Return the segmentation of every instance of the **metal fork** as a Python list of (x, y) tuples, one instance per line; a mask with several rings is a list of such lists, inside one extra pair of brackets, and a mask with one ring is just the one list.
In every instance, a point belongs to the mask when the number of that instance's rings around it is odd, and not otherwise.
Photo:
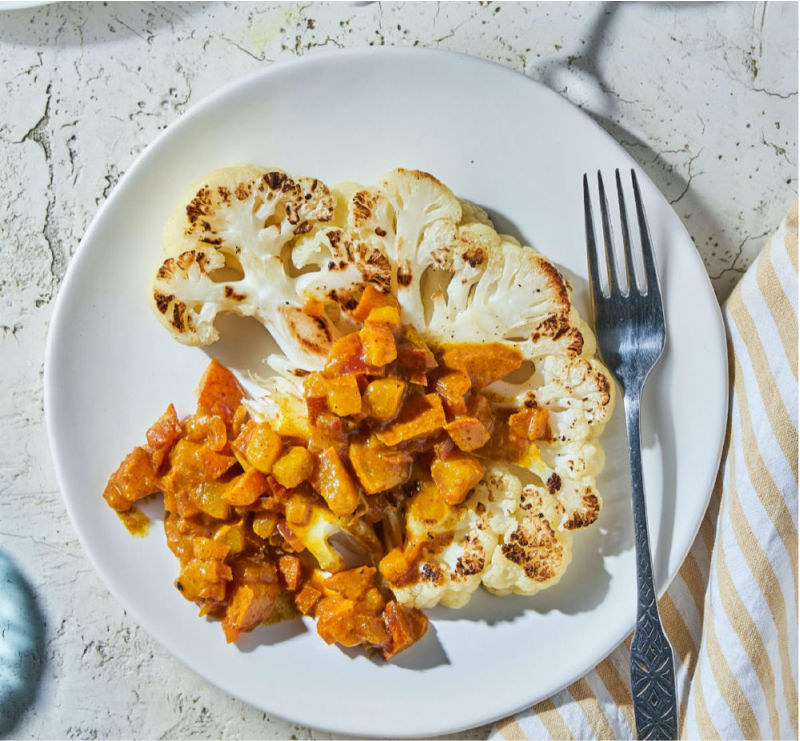
[(677, 706), (672, 649), (662, 629), (653, 581), (642, 474), (640, 430), (640, 404), (642, 388), (650, 372), (662, 354), (665, 340), (665, 324), (659, 282), (653, 256), (652, 247), (636, 175), (632, 169), (631, 175), (640, 235), (645, 280), (643, 285), (635, 276), (625, 202), (619, 170), (615, 170), (624, 256), (624, 283), (620, 282), (614, 251), (607, 201), (601, 173), (597, 174), (604, 243), (608, 295), (602, 290), (600, 262), (595, 241), (588, 176), (583, 177), (589, 281), (598, 344), (603, 360), (616, 377), (623, 389), (630, 460), (638, 595), (636, 625), (631, 646), (631, 680), (637, 736), (641, 739), (677, 739)]

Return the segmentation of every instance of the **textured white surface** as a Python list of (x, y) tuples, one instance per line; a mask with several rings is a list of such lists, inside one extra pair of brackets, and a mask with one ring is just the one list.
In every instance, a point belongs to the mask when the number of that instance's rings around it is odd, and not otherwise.
[[(45, 632), (24, 671), (39, 681), (36, 690), (7, 695), (7, 672), (0, 671), (0, 732), (15, 737), (115, 737), (328, 738), (323, 734), (270, 718), (230, 698), (186, 670), (129, 619), (100, 582), (78, 546), (57, 491), (44, 432), (41, 383), (43, 350), (52, 301), (69, 259), (93, 215), (126, 168), (159, 131), (208, 93), (271, 62), (332, 47), (377, 44), (422, 45), (464, 52), (500, 62), (549, 85), (593, 115), (636, 158), (674, 205), (701, 253), (720, 298), (724, 298), (783, 215), (797, 191), (797, 7), (794, 3), (692, 4), (389, 4), (344, 2), (335, 4), (55, 4), (0, 13), (0, 75), (5, 101), (0, 118), (0, 374), (0, 551), (14, 562), (35, 595)], [(486, 726), (461, 736), (486, 737)], [(16, 657), (3, 654), (0, 661), (16, 666)]]

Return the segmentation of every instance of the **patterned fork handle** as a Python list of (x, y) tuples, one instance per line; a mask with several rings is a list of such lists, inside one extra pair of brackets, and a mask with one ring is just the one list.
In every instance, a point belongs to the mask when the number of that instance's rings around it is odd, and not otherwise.
[(631, 684), (638, 739), (676, 739), (678, 733), (676, 693), (672, 649), (663, 631), (658, 611), (657, 596), (654, 590), (642, 477), (639, 414), (641, 388), (629, 394), (626, 390), (624, 401), (628, 433), (633, 497), (634, 529), (638, 592), (637, 619), (631, 647)]

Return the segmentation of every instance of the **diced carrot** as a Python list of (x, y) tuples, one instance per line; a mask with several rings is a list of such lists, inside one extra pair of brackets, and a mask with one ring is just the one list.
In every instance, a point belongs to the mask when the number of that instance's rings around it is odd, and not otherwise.
[[(203, 479), (216, 480), (229, 470), (232, 466), (236, 464), (236, 458), (231, 455), (222, 454), (215, 451), (206, 443), (196, 447), (194, 451), (194, 463)], [(187, 440), (181, 439), (173, 450), (184, 443), (191, 445)]]
[(166, 411), (161, 416), (146, 432), (147, 446), (153, 469), (157, 474), (161, 469), (171, 448), (183, 432), (183, 428), (177, 416), (174, 405), (170, 404)]
[(339, 516), (352, 514), (358, 504), (359, 498), (358, 491), (353, 480), (336, 451), (332, 446), (317, 455), (317, 465), (311, 480), (312, 485), (325, 500), (332, 511)]
[(448, 368), (467, 372), (475, 389), (480, 389), (518, 369), (522, 363), (522, 354), (520, 350), (512, 346), (494, 342), (489, 343), (459, 343), (446, 346), (441, 362)]
[(145, 449), (137, 446), (123, 461), (117, 470), (111, 475), (103, 493), (103, 497), (112, 508), (119, 512), (123, 512), (129, 510), (134, 502), (156, 492), (160, 488), (156, 480), (150, 457)]
[(299, 446), (293, 446), (272, 465), (272, 476), (283, 486), (289, 488), (295, 488), (312, 475), (314, 468), (314, 461), (313, 457), (306, 448)]
[(350, 461), (358, 479), (368, 494), (376, 494), (402, 484), (407, 480), (411, 469), (412, 457), (409, 453), (387, 447), (374, 434), (367, 437), (361, 436), (352, 440), (348, 450)]
[(197, 412), (201, 415), (220, 415), (228, 426), (231, 423), (235, 412), (241, 401), (246, 395), (243, 389), (233, 374), (214, 358), (208, 366), (201, 379), (197, 391)]
[(279, 558), (278, 565), (278, 571), (280, 578), (280, 582), (283, 587), (291, 591), (296, 591), (299, 587), (302, 572), (300, 559), (295, 556), (283, 555)]
[(335, 378), (327, 379), (327, 407), (338, 416), (345, 416), (358, 414), (363, 406), (357, 378), (353, 375), (343, 375)]
[(396, 445), (402, 442), (428, 436), (440, 430), (447, 422), (440, 397), (436, 394), (427, 394), (413, 397), (406, 402), (396, 420), (387, 428), (376, 433), (381, 442), (390, 446)]
[(372, 418), (382, 422), (390, 421), (399, 411), (407, 385), (405, 381), (395, 378), (374, 379), (368, 385), (363, 393), (364, 411)]
[(486, 444), (490, 438), (490, 434), (481, 421), (476, 418), (463, 416), (447, 423), (444, 427), (450, 437), (461, 450), (466, 451), (476, 450)]
[(538, 407), (520, 409), (520, 411), (511, 415), (508, 420), (509, 430), (509, 436), (523, 440), (534, 440), (546, 438), (547, 434), (549, 414), (547, 409)]
[(260, 584), (252, 584), (240, 585), (235, 591), (226, 611), (222, 626), (228, 642), (236, 641), (242, 632), (248, 632), (264, 621), (268, 619), (271, 613), (276, 599), (280, 592), (280, 587), (275, 584)]
[(484, 472), (483, 467), (477, 459), (468, 454), (454, 451), (446, 460), (435, 459), (431, 466), (431, 473), (435, 483), (446, 503), (450, 505), (456, 505), (463, 502), (470, 490), (482, 479)]
[(352, 316), (357, 320), (363, 322), (368, 316), (371, 311), (377, 308), (387, 306), (397, 308), (397, 301), (391, 293), (384, 293), (379, 290), (372, 284), (368, 283), (365, 288), (364, 292), (356, 307), (352, 312)]
[(322, 597), (322, 593), (310, 585), (305, 583), (293, 600), (297, 609), (304, 615), (309, 615), (314, 609), (316, 605)]
[(364, 350), (364, 355), (367, 363), (374, 366), (383, 366), (397, 359), (397, 350), (391, 325), (385, 322), (366, 319), (363, 329), (359, 333)]
[(422, 612), (415, 608), (409, 608), (399, 604), (395, 601), (391, 601), (386, 606), (383, 613), (385, 625), (391, 638), (391, 646), (383, 651), (384, 658), (388, 659), (410, 646), (424, 636), (428, 628), (428, 619)]
[(234, 506), (247, 506), (252, 504), (263, 494), (267, 491), (268, 485), (266, 476), (260, 471), (255, 468), (241, 474), (231, 481), (226, 488), (223, 495), (224, 500)]

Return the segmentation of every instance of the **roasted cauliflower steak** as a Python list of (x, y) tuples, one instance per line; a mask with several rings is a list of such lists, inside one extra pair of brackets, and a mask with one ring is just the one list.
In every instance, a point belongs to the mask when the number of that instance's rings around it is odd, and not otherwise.
[(532, 442), (523, 458), (511, 461), (484, 460), (486, 475), (463, 503), (432, 519), (424, 517), (425, 485), (409, 502), (405, 522), (408, 533), (451, 531), (452, 539), (420, 560), (418, 578), (410, 584), (393, 588), (400, 602), (419, 607), (464, 605), (481, 584), (494, 593), (533, 594), (558, 582), (570, 562), (573, 531), (591, 525), (599, 515), (602, 501), (594, 483), (605, 462), (598, 438), (614, 410), (614, 387), (608, 371), (595, 357), (595, 338), (570, 301), (571, 286), (548, 258), (507, 235), (498, 234), (484, 210), (461, 199), (429, 173), (396, 168), (368, 187), (351, 183), (328, 187), (318, 179), (292, 176), (282, 171), (242, 165), (213, 172), (190, 190), (165, 227), (162, 261), (153, 278), (150, 294), (155, 316), (176, 339), (189, 345), (206, 345), (218, 339), (215, 317), (224, 311), (257, 318), (271, 334), (285, 357), (270, 360), (280, 377), (267, 381), (264, 399), (249, 404), (250, 414), (278, 426), (304, 423), (289, 418), (302, 414), (300, 375), (320, 369), (334, 340), (359, 326), (350, 315), (367, 284), (396, 295), (403, 323), (413, 325), (427, 343), (440, 347), (457, 342), (500, 342), (519, 348), (529, 372), (526, 378), (493, 382), (487, 389), (499, 407), (539, 406), (549, 411), (549, 438)]

